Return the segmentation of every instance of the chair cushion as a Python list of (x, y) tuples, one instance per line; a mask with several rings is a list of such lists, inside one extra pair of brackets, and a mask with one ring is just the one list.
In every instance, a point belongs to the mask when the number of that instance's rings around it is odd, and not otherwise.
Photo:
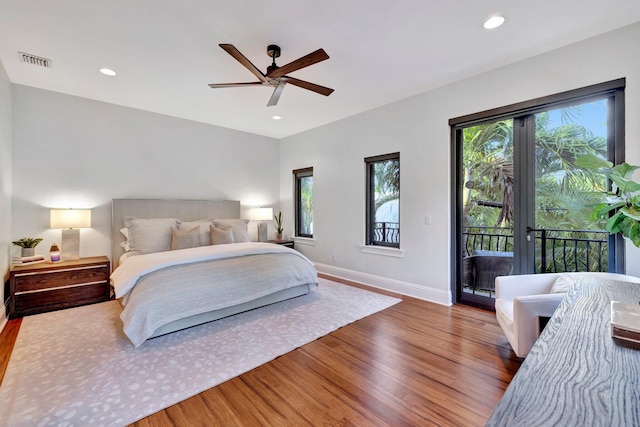
[(555, 281), (551, 288), (550, 293), (567, 293), (571, 287), (575, 282), (574, 278), (570, 275), (566, 273), (562, 273)]

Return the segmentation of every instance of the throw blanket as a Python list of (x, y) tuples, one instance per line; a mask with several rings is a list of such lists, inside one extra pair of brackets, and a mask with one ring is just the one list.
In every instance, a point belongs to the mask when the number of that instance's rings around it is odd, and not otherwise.
[(248, 302), (287, 288), (302, 285), (312, 286), (317, 283), (317, 273), (312, 263), (301, 253), (279, 245), (260, 243), (240, 243), (234, 244), (207, 246), (189, 249), (142, 255), (131, 257), (113, 272), (111, 278), (117, 297), (122, 297), (123, 311), (120, 317), (123, 321), (125, 333), (137, 348), (160, 327), (177, 320), (203, 313)]

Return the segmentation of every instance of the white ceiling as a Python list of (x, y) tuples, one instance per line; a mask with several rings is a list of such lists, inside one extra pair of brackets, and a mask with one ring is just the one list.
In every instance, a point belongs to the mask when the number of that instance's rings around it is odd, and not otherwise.
[[(280, 138), (313, 128), (605, 32), (640, 21), (640, 0), (539, 0), (535, 2), (507, 0), (286, 0), (275, 1), (249, 0), (0, 0), (0, 59), (11, 82), (273, 137)], [(270, 63), (265, 46), (276, 43), (283, 49), (277, 65), (283, 65), (322, 47), (331, 58), (289, 75), (335, 89), (328, 98), (288, 84), (277, 106), (265, 107), (272, 90), (266, 87), (210, 89), (208, 83), (256, 81), (255, 76), (219, 47), (219, 43), (231, 43), (264, 72)], [(52, 59), (53, 68), (47, 69), (20, 62), (19, 51)], [(495, 13), (506, 17), (506, 24), (495, 30), (484, 30), (482, 22)], [(106, 77), (97, 71), (104, 66), (118, 71), (117, 77)], [(283, 116), (281, 121), (272, 120), (273, 115)]]

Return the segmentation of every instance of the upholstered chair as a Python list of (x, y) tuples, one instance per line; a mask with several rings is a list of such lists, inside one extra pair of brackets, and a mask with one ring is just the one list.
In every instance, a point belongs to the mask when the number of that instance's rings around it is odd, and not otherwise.
[(640, 283), (640, 278), (616, 273), (576, 272), (569, 273), (557, 273), (498, 276), (495, 280), (495, 301), (496, 317), (508, 340), (515, 354), (519, 357), (526, 357), (540, 334), (540, 317), (551, 317), (564, 297), (573, 280), (582, 276), (592, 276), (615, 280)]

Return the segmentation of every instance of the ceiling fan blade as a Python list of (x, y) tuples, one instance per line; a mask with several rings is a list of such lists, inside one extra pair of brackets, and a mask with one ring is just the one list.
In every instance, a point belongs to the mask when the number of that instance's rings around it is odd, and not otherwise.
[(287, 76), (283, 76), (282, 80), (299, 87), (318, 93), (323, 95), (328, 96), (335, 90), (333, 89), (322, 86), (302, 80), (294, 78)]
[(273, 92), (267, 104), (267, 106), (274, 106), (278, 103), (280, 96), (283, 91), (284, 87), (287, 83), (281, 81), (276, 87)]
[(263, 83), (261, 82), (248, 82), (244, 83), (230, 83), (212, 84), (208, 84), (209, 87), (214, 88), (238, 87), (252, 86), (255, 85), (263, 85)]
[(218, 45), (233, 57), (250, 71), (262, 82), (267, 82), (265, 75), (254, 65), (237, 49), (233, 45), (229, 44), (220, 44)]
[(319, 49), (290, 63), (278, 68), (267, 74), (267, 77), (276, 78), (297, 70), (301, 69), (314, 64), (325, 60), (329, 58), (328, 54), (322, 49)]

